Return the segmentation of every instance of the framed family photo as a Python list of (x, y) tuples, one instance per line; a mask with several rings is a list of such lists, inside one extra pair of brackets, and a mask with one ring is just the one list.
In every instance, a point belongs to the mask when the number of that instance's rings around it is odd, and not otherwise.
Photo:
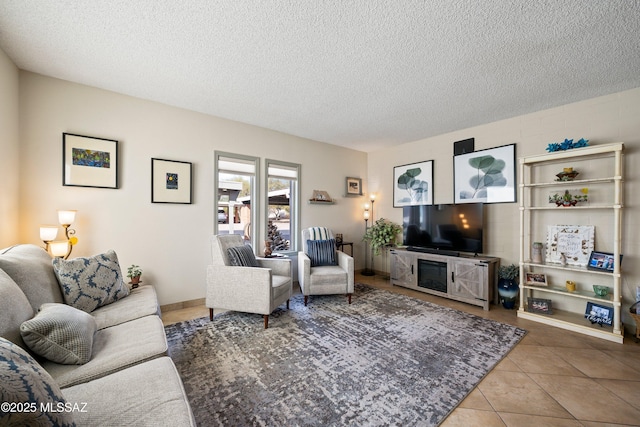
[(151, 159), (152, 191), (152, 203), (167, 203), (192, 204), (192, 163), (153, 158)]
[(434, 199), (433, 182), (434, 184), (433, 176), (434, 160), (427, 161), (394, 167), (393, 175), (394, 179), (393, 192), (393, 207), (401, 207), (413, 205), (432, 205)]
[(537, 313), (548, 314), (552, 314), (552, 301), (548, 299), (532, 298), (528, 298), (528, 311)]
[(454, 203), (503, 203), (516, 201), (516, 171), (515, 144), (502, 146), (454, 156)]
[(63, 133), (63, 186), (73, 186), (118, 189), (118, 141), (114, 140), (80, 135), (69, 133)]
[(526, 285), (537, 286), (548, 286), (547, 279), (546, 275), (541, 273), (534, 273), (529, 272), (525, 273), (525, 283)]

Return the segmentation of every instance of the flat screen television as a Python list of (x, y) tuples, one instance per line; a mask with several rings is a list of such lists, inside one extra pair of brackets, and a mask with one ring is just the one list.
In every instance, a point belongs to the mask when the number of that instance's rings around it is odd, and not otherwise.
[(404, 206), (403, 211), (403, 243), (409, 250), (457, 255), (461, 252), (479, 254), (483, 252), (483, 236), (484, 208), (482, 203), (474, 204), (449, 204), (414, 206)]

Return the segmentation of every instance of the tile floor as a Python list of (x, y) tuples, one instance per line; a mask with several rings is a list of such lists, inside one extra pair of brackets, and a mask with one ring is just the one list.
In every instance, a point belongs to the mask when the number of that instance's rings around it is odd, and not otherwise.
[[(481, 308), (390, 285), (389, 281), (380, 275), (366, 277), (356, 274), (356, 281), (380, 288), (407, 295), (527, 329), (528, 334), (486, 377), (444, 422), (443, 426), (626, 426), (640, 426), (640, 343), (635, 343), (633, 337), (626, 337), (623, 345), (617, 344), (517, 318), (515, 311), (492, 305), (488, 313)], [(206, 307), (200, 306), (163, 313), (163, 322), (167, 324), (209, 315)]]

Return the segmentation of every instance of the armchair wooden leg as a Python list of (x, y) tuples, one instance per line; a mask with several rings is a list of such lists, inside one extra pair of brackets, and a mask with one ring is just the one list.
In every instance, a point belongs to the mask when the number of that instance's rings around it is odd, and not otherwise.
[(351, 303), (352, 294), (348, 293), (350, 294), (347, 294), (348, 300), (348, 304), (352, 304)]
[(209, 308), (209, 317), (211, 322), (213, 319), (213, 312), (214, 312), (213, 308)]
[(290, 308), (289, 303), (290, 305), (290, 301), (289, 298), (286, 302), (286, 306), (287, 310)]
[(307, 306), (308, 300), (308, 295), (305, 295), (304, 298), (304, 306)]
[(264, 329), (267, 329), (268, 327), (268, 322), (269, 316), (267, 315), (263, 315), (264, 319)]

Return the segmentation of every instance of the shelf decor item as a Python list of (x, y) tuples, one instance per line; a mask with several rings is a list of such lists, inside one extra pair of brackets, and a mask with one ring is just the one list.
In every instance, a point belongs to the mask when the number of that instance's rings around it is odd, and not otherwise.
[(526, 285), (535, 286), (548, 286), (547, 278), (545, 274), (540, 273), (536, 273), (526, 272), (525, 275), (525, 283)]
[(543, 261), (542, 254), (544, 246), (542, 242), (534, 242), (532, 245), (532, 250), (531, 254), (532, 262), (535, 263), (541, 264)]
[(553, 195), (549, 195), (549, 203), (554, 203), (558, 206), (567, 207), (575, 206), (579, 202), (588, 202), (588, 188), (581, 188), (578, 193), (574, 191), (575, 194), (571, 194), (570, 190), (565, 190), (563, 194), (555, 193)]
[(346, 196), (363, 196), (362, 187), (362, 178), (348, 177), (346, 179)]
[[(602, 252), (592, 251), (590, 255), (587, 267), (591, 270), (610, 272), (614, 272), (614, 254)], [(620, 254), (620, 264), (622, 261), (622, 256), (624, 255)]]
[(604, 297), (608, 295), (610, 290), (610, 288), (606, 286), (598, 285), (593, 285), (593, 288), (594, 292), (597, 296)]
[(555, 175), (557, 177), (556, 181), (571, 181), (575, 179), (579, 173), (578, 171), (574, 171), (572, 167), (567, 167), (569, 168), (563, 168), (563, 171)]
[(611, 326), (613, 321), (613, 308), (604, 306), (590, 302), (588, 302), (586, 308), (584, 317), (588, 320), (593, 324), (598, 324), (602, 327), (603, 325), (607, 325)]
[(330, 197), (330, 196), (327, 191), (319, 190), (313, 190), (313, 197), (308, 201), (313, 202), (317, 202), (331, 204), (335, 201)]
[(548, 152), (562, 151), (577, 148), (588, 147), (588, 140), (582, 138), (575, 142), (571, 139), (566, 139), (561, 143), (552, 143), (548, 144), (547, 149)]
[(127, 277), (129, 277), (131, 281), (132, 287), (134, 289), (138, 287), (140, 282), (140, 278), (143, 272), (139, 265), (132, 265), (128, 267), (127, 272)]
[(560, 264), (562, 261), (562, 254), (566, 259), (566, 265), (587, 266), (590, 254), (594, 247), (594, 226), (554, 225), (548, 226), (547, 235), (546, 256), (545, 261)]
[(498, 292), (504, 308), (509, 309), (514, 309), (517, 299), (519, 288), (518, 282), (519, 270), (518, 266), (514, 264), (503, 266), (498, 267)]
[(528, 311), (545, 314), (553, 314), (552, 309), (552, 301), (548, 299), (528, 298)]
[(399, 207), (417, 205), (433, 205), (433, 187), (434, 181), (433, 177), (434, 161), (430, 160), (423, 162), (394, 167), (393, 174), (394, 178), (393, 195), (393, 207)]

